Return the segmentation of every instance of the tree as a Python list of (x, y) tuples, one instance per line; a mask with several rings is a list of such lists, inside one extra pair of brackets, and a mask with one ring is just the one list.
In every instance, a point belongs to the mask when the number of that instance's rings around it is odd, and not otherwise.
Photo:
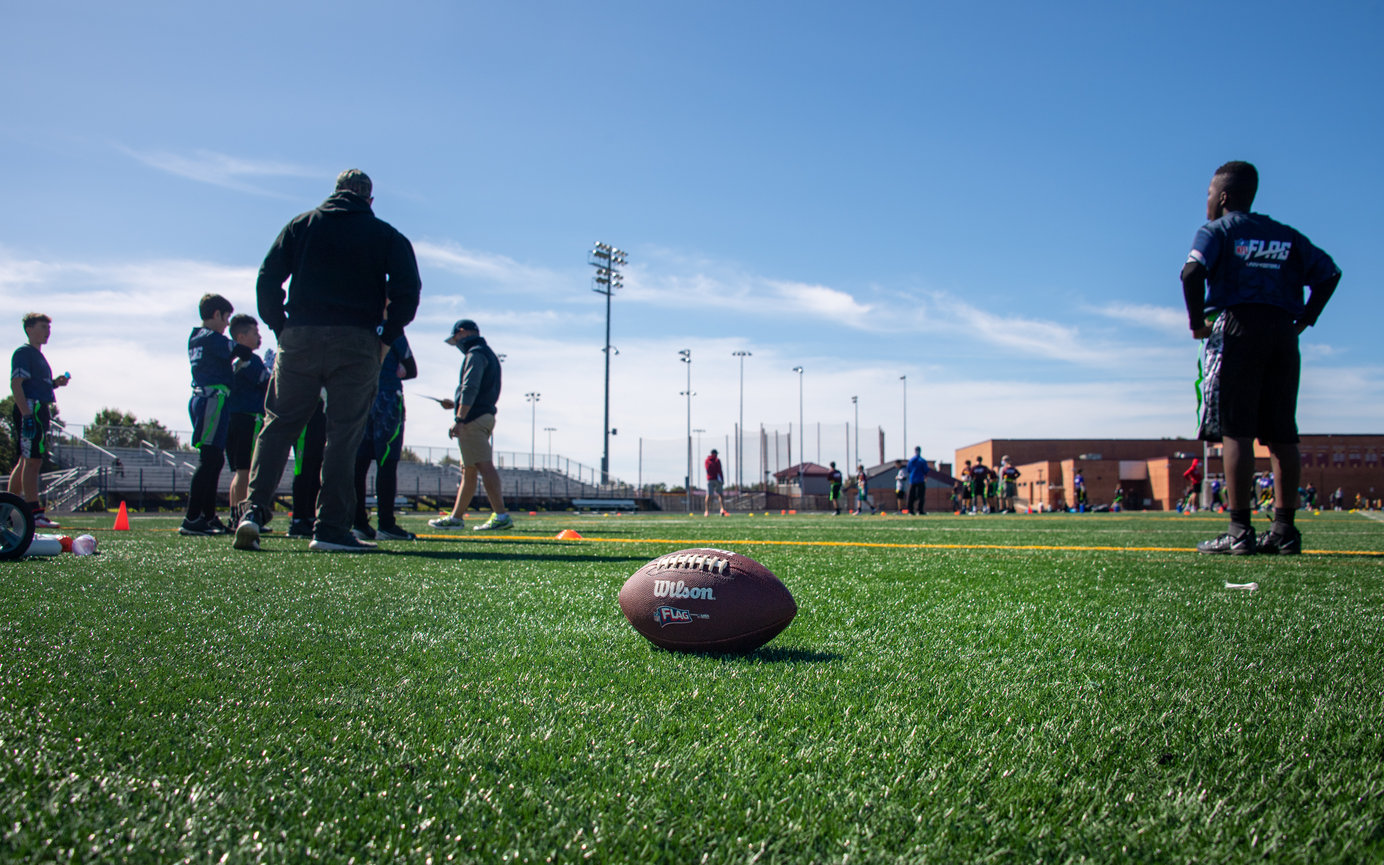
[(139, 447), (142, 440), (146, 441), (163, 450), (177, 450), (180, 446), (177, 436), (156, 420), (140, 421), (132, 414), (113, 408), (103, 408), (96, 415), (88, 432), (88, 438), (95, 443), (107, 447)]
[(17, 456), (16, 444), (11, 434), (10, 422), (14, 409), (14, 401), (13, 396), (9, 395), (0, 400), (0, 465), (8, 470), (12, 468)]

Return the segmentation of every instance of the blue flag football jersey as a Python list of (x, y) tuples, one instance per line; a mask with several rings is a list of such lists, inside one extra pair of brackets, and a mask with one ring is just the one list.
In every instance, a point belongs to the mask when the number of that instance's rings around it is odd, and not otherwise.
[(26, 344), (19, 347), (12, 356), (12, 379), (18, 377), (22, 379), (22, 388), (26, 398), (44, 403), (53, 403), (55, 399), (52, 370), (42, 352), (33, 345)]
[(222, 386), (229, 389), (233, 381), (233, 371), (231, 359), (232, 341), (224, 335), (203, 327), (197, 327), (192, 330), (188, 342), (188, 355), (191, 368), (192, 384), (193, 388), (203, 388), (215, 386)]
[(1199, 228), (1187, 260), (1202, 264), (1207, 270), (1206, 313), (1215, 313), (1239, 304), (1265, 304), (1283, 308), (1296, 317), (1305, 312), (1304, 287), (1319, 284), (1339, 272), (1334, 261), (1296, 230), (1261, 214), (1233, 211)]

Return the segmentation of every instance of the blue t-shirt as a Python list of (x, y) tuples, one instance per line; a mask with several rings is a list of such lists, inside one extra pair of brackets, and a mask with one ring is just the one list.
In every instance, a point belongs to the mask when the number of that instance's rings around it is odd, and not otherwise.
[(1208, 270), (1206, 311), (1212, 314), (1240, 304), (1265, 304), (1280, 307), (1298, 317), (1305, 311), (1304, 286), (1316, 285), (1340, 273), (1333, 260), (1296, 230), (1261, 214), (1233, 211), (1199, 228), (1187, 260), (1201, 263)]
[[(392, 344), (381, 365), (378, 387), (378, 394), (397, 394), (402, 392), (402, 380), (414, 378), (417, 374), (416, 362), (405, 336), (400, 335)], [(400, 365), (405, 368), (405, 375), (401, 378), (398, 373)]]
[(193, 388), (203, 388), (220, 385), (229, 389), (233, 382), (233, 369), (231, 359), (232, 341), (225, 335), (201, 326), (192, 329), (188, 342), (188, 355), (191, 368), (192, 384)]
[(232, 362), (233, 378), (226, 408), (230, 413), (263, 414), (268, 385), (272, 371), (258, 355), (252, 353), (248, 359), (238, 359)]
[(12, 357), (12, 378), (21, 378), (23, 391), (26, 398), (45, 403), (55, 403), (52, 370), (40, 349), (30, 344), (25, 344), (16, 349)]
[(916, 484), (923, 483), (930, 470), (930, 468), (926, 460), (919, 455), (915, 455), (909, 459), (907, 466), (908, 472), (908, 479), (910, 484)]

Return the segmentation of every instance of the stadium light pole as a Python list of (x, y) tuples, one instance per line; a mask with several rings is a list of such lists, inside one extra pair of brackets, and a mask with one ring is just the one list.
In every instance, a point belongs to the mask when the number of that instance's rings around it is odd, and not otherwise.
[(623, 276), (620, 270), (628, 261), (627, 252), (598, 241), (588, 255), (588, 263), (596, 268), (593, 291), (605, 296), (606, 316), (605, 339), (605, 371), (603, 429), (603, 448), (601, 464), (601, 485), (606, 486), (609, 482), (610, 444), (610, 369), (612, 348), (611, 343), (611, 302), (614, 291), (623, 286)]
[(525, 399), (531, 403), (531, 455), (530, 468), (533, 469), (536, 465), (536, 404), (540, 400), (541, 394), (537, 392), (530, 392), (525, 394)]
[(903, 427), (902, 440), (903, 450), (903, 457), (908, 458), (907, 437), (907, 377), (905, 373), (899, 377), (903, 387), (903, 413), (902, 417)]
[(854, 462), (858, 465), (860, 464), (859, 457), (859, 424), (858, 401), (858, 396), (852, 396), (851, 399), (854, 406), (855, 420)]
[(743, 419), (743, 406), (744, 358), (752, 355), (750, 351), (739, 350), (732, 353), (733, 356), (739, 358), (740, 372), (739, 397), (739, 416), (736, 455), (737, 481), (737, 488), (743, 494), (743, 442), (745, 434)]
[(547, 456), (546, 467), (551, 468), (552, 464), (552, 434), (557, 428), (548, 426), (550, 427), (545, 427), (545, 432), (548, 432), (547, 451)]
[(687, 365), (687, 387), (683, 394), (687, 399), (687, 460), (685, 484), (686, 502), (688, 513), (692, 513), (692, 496), (691, 489), (692, 467), (692, 438), (691, 415), (691, 399), (693, 395), (691, 388), (691, 349), (679, 350), (679, 360)]
[(800, 418), (799, 431), (800, 445), (799, 449), (800, 453), (799, 468), (799, 496), (803, 494), (805, 463), (805, 445), (804, 406), (803, 395), (804, 367), (796, 366), (791, 370), (799, 375), (799, 397)]

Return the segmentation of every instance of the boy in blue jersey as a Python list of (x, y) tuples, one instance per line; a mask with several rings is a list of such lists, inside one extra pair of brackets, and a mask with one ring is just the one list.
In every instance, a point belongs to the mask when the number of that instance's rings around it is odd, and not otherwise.
[(51, 320), (49, 316), (37, 312), (24, 315), (22, 322), (27, 341), (12, 354), (11, 388), (15, 404), (11, 419), (17, 446), (17, 459), (9, 479), (8, 492), (21, 497), (31, 509), (36, 528), (57, 528), (58, 524), (47, 517), (39, 500), (39, 476), (44, 457), (47, 452), (47, 432), (52, 416), (56, 413), (55, 388), (67, 385), (71, 379), (69, 374), (55, 378), (40, 348), (50, 340)]
[(229, 416), (226, 407), (234, 376), (232, 355), (233, 343), (225, 334), (233, 311), (233, 305), (221, 295), (207, 294), (200, 299), (198, 309), (203, 323), (193, 329), (188, 339), (188, 355), (191, 368), (193, 394), (189, 402), (189, 412), (193, 427), (193, 445), (199, 449), (199, 463), (191, 481), (186, 516), (179, 529), (183, 535), (209, 535), (226, 534), (229, 530), (217, 517), (217, 488), (220, 474), (224, 465)]
[(248, 485), (254, 441), (263, 420), (265, 399), (271, 374), (272, 350), (263, 361), (255, 352), (263, 344), (257, 320), (246, 313), (230, 317), (229, 331), (233, 344), (231, 353), (233, 377), (226, 407), (229, 417), (226, 441), (226, 461), (233, 474), (229, 494), (233, 517), (238, 517), (240, 508), (248, 496)]
[[(405, 335), (400, 335), (390, 346), (381, 366), (377, 393), (357, 455), (355, 467), (356, 510), (353, 531), (361, 540), (414, 540), (416, 536), (397, 525), (394, 515), (394, 503), (397, 493), (397, 470), (402, 448), (405, 418), (402, 381), (417, 377), (417, 365)], [(371, 528), (365, 505), (365, 481), (371, 461), (376, 463), (377, 530)]]
[[(1200, 439), (1222, 442), (1231, 523), (1226, 533), (1198, 545), (1198, 552), (1215, 554), (1300, 553), (1302, 540), (1293, 520), (1301, 471), (1295, 410), (1300, 378), (1299, 333), (1315, 323), (1342, 276), (1332, 259), (1295, 229), (1249, 210), (1257, 193), (1258, 173), (1251, 163), (1235, 161), (1224, 164), (1214, 174), (1207, 193), (1207, 223), (1198, 230), (1180, 277), (1193, 338), (1207, 341)], [(1256, 537), (1251, 528), (1254, 462), (1253, 439), (1257, 437), (1270, 451), (1274, 476), (1274, 520), (1271, 529)], [(1311, 291), (1304, 303), (1304, 287)]]

